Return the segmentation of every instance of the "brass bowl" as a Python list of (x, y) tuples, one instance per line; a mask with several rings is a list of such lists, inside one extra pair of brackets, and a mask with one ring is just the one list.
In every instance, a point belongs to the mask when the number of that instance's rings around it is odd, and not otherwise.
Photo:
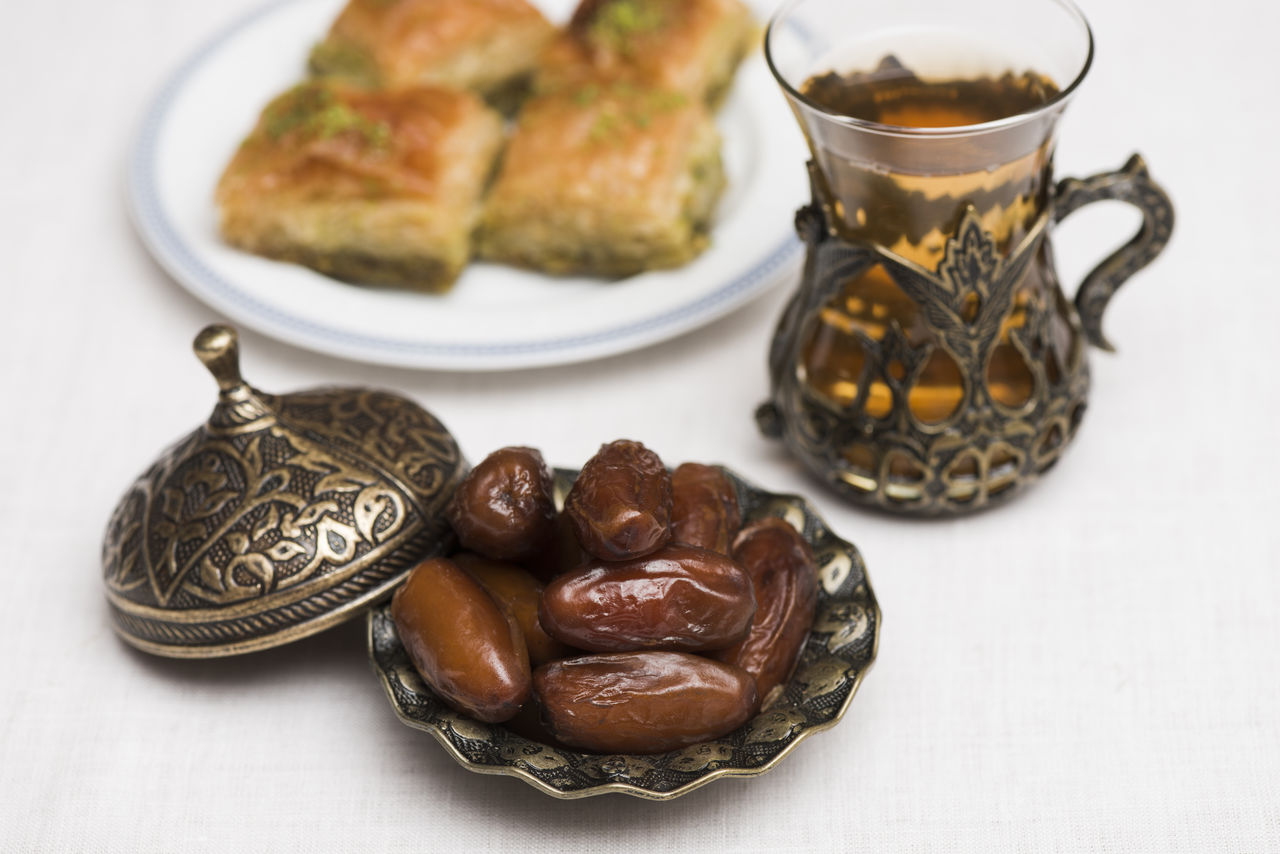
[[(547, 745), (522, 737), (504, 726), (482, 723), (449, 708), (421, 681), (399, 639), (387, 607), (371, 612), (368, 619), (369, 648), (373, 666), (399, 718), (407, 725), (430, 733), (463, 766), (478, 773), (512, 775), (555, 797), (569, 799), (616, 792), (653, 800), (669, 800), (722, 777), (754, 777), (772, 769), (804, 738), (835, 725), (843, 715), (877, 653), (881, 615), (861, 557), (855, 546), (835, 536), (802, 497), (769, 493), (722, 469), (737, 489), (744, 522), (770, 516), (781, 516), (801, 531), (814, 550), (820, 577), (819, 601), (813, 627), (797, 669), (782, 695), (760, 714), (730, 734), (714, 740), (658, 755), (608, 755), (577, 752)], [(560, 469), (556, 471), (557, 501), (561, 503), (578, 472)]]

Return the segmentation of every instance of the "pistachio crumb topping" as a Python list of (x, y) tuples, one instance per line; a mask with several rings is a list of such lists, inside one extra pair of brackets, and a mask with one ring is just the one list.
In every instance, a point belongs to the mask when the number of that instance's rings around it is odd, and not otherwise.
[(347, 133), (355, 134), (365, 143), (374, 148), (383, 149), (391, 142), (391, 128), (387, 122), (371, 120), (340, 101), (333, 91), (315, 84), (302, 84), (274, 100), (267, 108), (264, 115), (263, 128), (267, 136), (274, 142), (289, 134), (297, 132), (308, 138), (328, 139)]
[(589, 139), (593, 142), (601, 142), (619, 133), (621, 129), (619, 117), (613, 110), (599, 113), (589, 131)]
[(594, 103), (600, 94), (600, 87), (595, 84), (588, 84), (574, 91), (572, 97), (575, 103), (580, 106), (586, 106)]
[(598, 41), (616, 48), (624, 48), (628, 39), (632, 36), (657, 30), (664, 25), (664, 17), (657, 3), (640, 0), (613, 0), (602, 6), (593, 19), (590, 26), (591, 36)]
[(311, 74), (320, 77), (339, 77), (362, 86), (373, 88), (379, 85), (380, 76), (376, 62), (371, 54), (363, 47), (332, 37), (315, 45), (309, 56), (308, 66)]

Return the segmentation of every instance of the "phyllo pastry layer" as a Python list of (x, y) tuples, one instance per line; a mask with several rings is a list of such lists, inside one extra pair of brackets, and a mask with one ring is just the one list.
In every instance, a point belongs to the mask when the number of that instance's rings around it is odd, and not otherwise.
[(435, 85), (469, 89), (493, 99), (528, 76), (555, 30), (537, 8), (524, 0), (349, 0), (331, 27), (328, 37), (314, 48), (309, 64), (314, 75), (339, 77), (361, 86), (391, 88), (414, 85)]
[(754, 44), (757, 32), (753, 17), (741, 0), (582, 0), (565, 31), (551, 45), (541, 59), (537, 78), (539, 90), (544, 91), (594, 80), (628, 81), (640, 85), (673, 90), (710, 103), (717, 103), (728, 88), (738, 64)]
[(424, 87), (388, 92), (367, 91), (316, 81), (299, 86), (272, 100), (225, 170), (216, 191), (222, 237), (232, 245), (271, 258), (299, 263), (345, 281), (439, 291), (449, 287), (469, 258), (471, 233), (477, 220), (483, 191), (502, 141), (502, 119), (472, 93)]
[(588, 85), (533, 97), (524, 107), (486, 204), (479, 235), (478, 253), (483, 257), (547, 272), (616, 276), (681, 265), (705, 249), (715, 204), (725, 184), (717, 130), (703, 103), (679, 93), (639, 88), (630, 84)]

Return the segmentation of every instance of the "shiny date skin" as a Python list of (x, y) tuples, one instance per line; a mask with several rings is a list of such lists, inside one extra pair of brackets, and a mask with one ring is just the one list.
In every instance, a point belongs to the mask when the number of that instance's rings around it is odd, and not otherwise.
[(649, 554), (666, 544), (672, 538), (669, 526), (672, 502), (670, 476), (659, 457), (639, 442), (618, 440), (603, 446), (583, 467), (566, 499), (565, 512), (573, 524), (575, 534), (583, 549), (595, 557), (606, 560), (625, 560)]
[(753, 678), (739, 668), (696, 655), (671, 652), (634, 652), (579, 657), (545, 665), (534, 672), (534, 692), (546, 725), (559, 742), (578, 749), (604, 753), (654, 754), (713, 739), (732, 731), (749, 719), (759, 704)]
[(391, 613), (399, 636), (420, 676), (451, 706), (484, 722), (497, 723), (511, 718), (530, 697), (532, 683), (528, 653), (520, 631), (482, 587), (448, 558), (432, 558), (416, 566), (392, 599)]
[(735, 539), (732, 550), (733, 558), (750, 574), (757, 603), (757, 611), (750, 631), (742, 641), (713, 655), (716, 659), (739, 666), (754, 677), (761, 701), (767, 705), (789, 678), (797, 663), (812, 625), (817, 602), (818, 576), (811, 547), (792, 526), (780, 518), (769, 517), (746, 526)]
[(548, 632), (570, 646), (595, 652), (616, 652), (651, 649), (694, 651), (722, 649), (742, 639), (750, 627), (756, 608), (750, 579), (745, 571), (725, 555), (691, 546), (673, 545), (641, 558), (616, 562), (598, 560), (558, 576), (544, 590), (539, 620)]
[(513, 563), (492, 560), (470, 552), (455, 555), (450, 559), (479, 583), (520, 629), (525, 641), (531, 665), (535, 667), (566, 656), (572, 652), (569, 647), (547, 634), (541, 625), (538, 615), (543, 586), (530, 572)]
[(538, 555), (550, 545), (555, 537), (556, 510), (553, 493), (553, 474), (538, 450), (526, 447), (506, 447), (492, 453), (474, 468), (457, 487), (447, 510), (447, 516), (463, 547), (492, 559), (519, 561)]
[(684, 463), (675, 469), (672, 475), (673, 504), (671, 522), (673, 541), (729, 554), (732, 541), (742, 523), (736, 492), (725, 474), (715, 467), (697, 463)]

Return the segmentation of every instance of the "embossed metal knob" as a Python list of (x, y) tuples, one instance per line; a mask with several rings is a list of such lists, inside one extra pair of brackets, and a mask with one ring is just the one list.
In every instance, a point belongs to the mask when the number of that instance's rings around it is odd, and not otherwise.
[(364, 388), (322, 389), (276, 396), (256, 390), (241, 377), (236, 330), (217, 324), (201, 331), (193, 349), (218, 382), (219, 400), (207, 422), (172, 447), (129, 488), (111, 518), (103, 546), (104, 581), (115, 628), (126, 641), (149, 652), (172, 657), (216, 657), (271, 647), (311, 634), (359, 614), (391, 592), (418, 560), (450, 548), (453, 539), (442, 510), (467, 467), (451, 435), (432, 415), (404, 397)]
[(193, 348), (197, 356), (214, 377), (221, 391), (230, 391), (245, 385), (240, 373), (238, 335), (232, 327), (220, 324), (215, 324), (207, 327), (198, 334), (193, 344)]

